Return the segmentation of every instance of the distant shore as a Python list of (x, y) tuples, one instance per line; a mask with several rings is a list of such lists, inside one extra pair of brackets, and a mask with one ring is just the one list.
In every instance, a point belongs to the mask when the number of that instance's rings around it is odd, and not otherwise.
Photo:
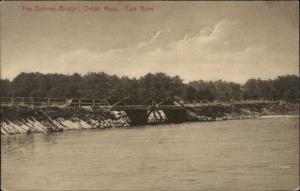
[(195, 107), (194, 113), (196, 120), (201, 121), (216, 121), (227, 120), (244, 119), (255, 118), (263, 116), (282, 115), (299, 115), (299, 104), (295, 104), (284, 102), (276, 102), (278, 103), (266, 104), (261, 103), (253, 104), (235, 104), (221, 103), (214, 105), (208, 105), (205, 107)]

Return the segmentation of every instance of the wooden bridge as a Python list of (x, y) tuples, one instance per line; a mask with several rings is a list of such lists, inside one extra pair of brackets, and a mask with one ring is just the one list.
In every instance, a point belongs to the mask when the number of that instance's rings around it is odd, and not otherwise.
[[(127, 96), (122, 99), (114, 103), (111, 103), (108, 101), (109, 97), (104, 99), (92, 99), (70, 98), (53, 98), (31, 97), (1, 97), (1, 107), (25, 107), (36, 108), (57, 107), (61, 108), (74, 107), (79, 107), (84, 108), (88, 107), (95, 108), (100, 108), (118, 111), (126, 111), (127, 115), (133, 124), (146, 124), (151, 113), (157, 121), (164, 120), (171, 122), (181, 122), (186, 121), (186, 113), (187, 107), (173, 97), (171, 96), (165, 99), (158, 103), (151, 99), (151, 104), (137, 105), (122, 105), (122, 101), (123, 102), (131, 97)], [(163, 117), (159, 111), (163, 111), (166, 117)], [(170, 104), (165, 104), (168, 100)]]
[[(29, 107), (34, 108), (57, 107), (63, 108), (72, 107), (80, 107), (84, 108), (88, 107), (93, 108), (101, 108), (110, 110), (121, 111), (125, 111), (127, 115), (133, 124), (147, 124), (149, 116), (152, 114), (155, 119), (159, 121), (163, 121), (175, 123), (187, 121), (188, 116), (187, 111), (193, 112), (195, 107), (206, 107), (215, 103), (191, 104), (193, 105), (184, 104), (179, 100), (172, 96), (166, 98), (157, 103), (154, 99), (149, 99), (147, 104), (139, 105), (134, 105), (124, 104), (125, 100), (129, 100), (130, 96), (127, 96), (117, 102), (111, 103), (108, 100), (110, 97), (103, 99), (93, 99), (71, 98), (53, 98), (31, 97), (1, 97), (1, 107)], [(256, 101), (254, 102), (244, 102), (230, 103), (231, 105), (248, 104), (252, 107), (258, 104), (261, 105), (272, 103), (275, 101)], [(165, 114), (162, 117), (161, 111)]]

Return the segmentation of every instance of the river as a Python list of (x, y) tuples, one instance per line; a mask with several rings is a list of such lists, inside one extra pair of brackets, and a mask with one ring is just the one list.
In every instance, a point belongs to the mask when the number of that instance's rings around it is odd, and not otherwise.
[(102, 130), (93, 129), (87, 130), (72, 130), (56, 133), (23, 135), (1, 136), (1, 186), (3, 190), (136, 190), (140, 191), (163, 190), (252, 190), (293, 190), (299, 186), (299, 125), (298, 118), (277, 117), (273, 118), (226, 121), (185, 123), (170, 125), (145, 126), (136, 128), (108, 129)]

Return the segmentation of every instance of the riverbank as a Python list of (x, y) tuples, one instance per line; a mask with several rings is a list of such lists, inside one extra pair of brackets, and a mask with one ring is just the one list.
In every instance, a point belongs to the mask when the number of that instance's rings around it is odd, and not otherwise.
[(263, 116), (280, 115), (299, 115), (299, 104), (295, 104), (284, 102), (276, 102), (278, 103), (260, 104), (251, 104), (247, 103), (245, 104), (230, 104), (222, 103), (211, 105), (202, 106), (194, 107), (192, 111), (189, 114), (191, 120), (202, 121), (214, 121), (229, 120), (244, 119), (248, 119), (255, 118)]
[[(24, 106), (17, 106), (15, 107), (1, 107), (1, 135), (19, 134), (28, 133), (44, 133), (74, 129), (98, 129), (111, 128), (126, 127), (130, 126), (130, 120), (127, 116), (126, 112), (122, 111), (114, 111), (103, 108), (81, 107), (66, 107), (62, 108), (58, 107), (33, 108)], [(186, 121), (215, 121), (230, 120), (247, 119), (277, 115), (299, 115), (299, 104), (281, 103), (279, 102), (275, 104), (223, 104), (225, 103), (198, 106), (193, 108), (189, 107), (186, 111)], [(169, 122), (162, 110), (161, 113), (164, 117), (164, 120), (157, 121), (153, 120), (150, 115), (148, 120), (154, 124), (165, 123)]]

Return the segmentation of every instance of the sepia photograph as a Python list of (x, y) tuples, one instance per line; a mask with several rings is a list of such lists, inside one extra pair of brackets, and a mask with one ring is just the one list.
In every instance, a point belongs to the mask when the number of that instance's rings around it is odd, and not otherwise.
[(0, 99), (1, 103), (1, 191), (210, 191), (299, 191), (299, 1), (285, 1), (1, 1)]

